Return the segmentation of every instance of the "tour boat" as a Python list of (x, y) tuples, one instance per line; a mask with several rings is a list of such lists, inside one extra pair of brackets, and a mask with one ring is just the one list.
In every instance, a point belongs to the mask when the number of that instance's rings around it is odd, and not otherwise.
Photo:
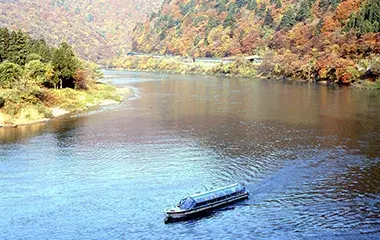
[(243, 185), (237, 184), (232, 185), (212, 190), (207, 192), (191, 195), (183, 199), (175, 206), (164, 210), (169, 218), (176, 219), (180, 219), (189, 217), (210, 210), (214, 209), (223, 205), (247, 198), (249, 194)]

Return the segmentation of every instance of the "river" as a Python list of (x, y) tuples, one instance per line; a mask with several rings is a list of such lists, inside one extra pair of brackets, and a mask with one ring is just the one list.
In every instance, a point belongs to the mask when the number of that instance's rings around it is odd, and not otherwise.
[[(134, 97), (118, 105), (105, 107), (76, 115), (54, 119), (45, 124), (37, 124), (10, 129), (0, 129), (0, 239), (295, 239), (299, 238), (348, 239), (374, 239), (380, 236), (380, 91), (362, 90), (312, 84), (308, 83), (196, 76), (186, 76), (120, 71), (105, 71), (105, 80), (117, 85), (132, 87), (136, 93)], [(244, 184), (251, 194), (249, 199), (218, 210), (208, 216), (183, 222), (165, 224), (163, 209), (178, 202), (183, 196), (238, 182)]]

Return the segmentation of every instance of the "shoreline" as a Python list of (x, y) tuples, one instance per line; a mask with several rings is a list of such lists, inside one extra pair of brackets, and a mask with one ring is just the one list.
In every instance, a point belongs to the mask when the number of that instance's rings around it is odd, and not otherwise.
[[(20, 126), (23, 126), (35, 124), (45, 123), (51, 120), (55, 119), (74, 113), (79, 113), (84, 112), (88, 110), (93, 107), (99, 107), (111, 105), (118, 104), (127, 99), (133, 95), (133, 91), (129, 88), (125, 87), (118, 87), (111, 85), (106, 84), (107, 86), (111, 86), (115, 87), (114, 93), (118, 98), (118, 100), (108, 98), (102, 99), (92, 103), (90, 102), (86, 103), (84, 108), (78, 109), (68, 110), (58, 106), (51, 107), (47, 108), (51, 111), (51, 117), (46, 117), (34, 120), (23, 121), (9, 124), (0, 124), (0, 129), (12, 128), (16, 128)], [(2, 117), (1, 113), (0, 117)]]
[(318, 81), (305, 79), (295, 78), (292, 79), (288, 77), (284, 76), (267, 74), (257, 74), (254, 76), (245, 76), (241, 74), (227, 73), (219, 73), (221, 72), (214, 73), (206, 71), (202, 71), (198, 72), (196, 71), (188, 71), (190, 72), (185, 71), (179, 72), (174, 70), (156, 69), (139, 69), (133, 68), (133, 69), (118, 67), (108, 67), (107, 70), (138, 72), (155, 73), (169, 74), (176, 75), (180, 75), (184, 76), (189, 75), (212, 76), (221, 77), (235, 77), (247, 79), (263, 79), (280, 80), (278, 81), (284, 80), (298, 82), (310, 83), (314, 83), (320, 85), (329, 85), (331, 84), (337, 86), (344, 86), (349, 88), (365, 90), (380, 90), (380, 84), (379, 80), (375, 81), (375, 82), (368, 80), (357, 79), (356, 81), (349, 84), (340, 84), (332, 80), (320, 80)]

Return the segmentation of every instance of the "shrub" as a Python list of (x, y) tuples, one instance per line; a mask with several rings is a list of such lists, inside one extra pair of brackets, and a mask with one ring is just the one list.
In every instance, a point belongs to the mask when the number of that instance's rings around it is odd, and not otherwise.
[(18, 82), (21, 78), (22, 74), (22, 68), (17, 64), (6, 61), (4, 61), (4, 62), (0, 64), (0, 88), (12, 88), (14, 84)]
[(39, 60), (31, 60), (33, 61), (29, 61), (25, 66), (24, 72), (24, 76), (31, 80), (32, 81), (38, 84), (41, 84), (46, 81), (46, 79), (45, 75), (47, 66)]

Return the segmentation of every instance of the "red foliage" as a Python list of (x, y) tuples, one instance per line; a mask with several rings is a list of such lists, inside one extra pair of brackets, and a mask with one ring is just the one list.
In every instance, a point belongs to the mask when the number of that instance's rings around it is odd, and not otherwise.
[(83, 69), (78, 69), (75, 74), (74, 77), (75, 88), (77, 89), (81, 89), (86, 90), (88, 89), (86, 82), (87, 74)]
[(352, 77), (352, 76), (350, 72), (348, 72), (348, 68), (355, 65), (354, 61), (347, 59), (341, 58), (338, 54), (333, 52), (334, 53), (327, 54), (320, 57), (317, 62), (318, 74), (320, 79), (328, 79), (333, 80), (336, 82), (338, 82), (346, 84), (350, 82)]
[(260, 45), (261, 45), (262, 41), (260, 36), (258, 32), (256, 31), (251, 31), (250, 33), (245, 36), (242, 40), (241, 47), (243, 53), (252, 54), (253, 54), (255, 49)]

